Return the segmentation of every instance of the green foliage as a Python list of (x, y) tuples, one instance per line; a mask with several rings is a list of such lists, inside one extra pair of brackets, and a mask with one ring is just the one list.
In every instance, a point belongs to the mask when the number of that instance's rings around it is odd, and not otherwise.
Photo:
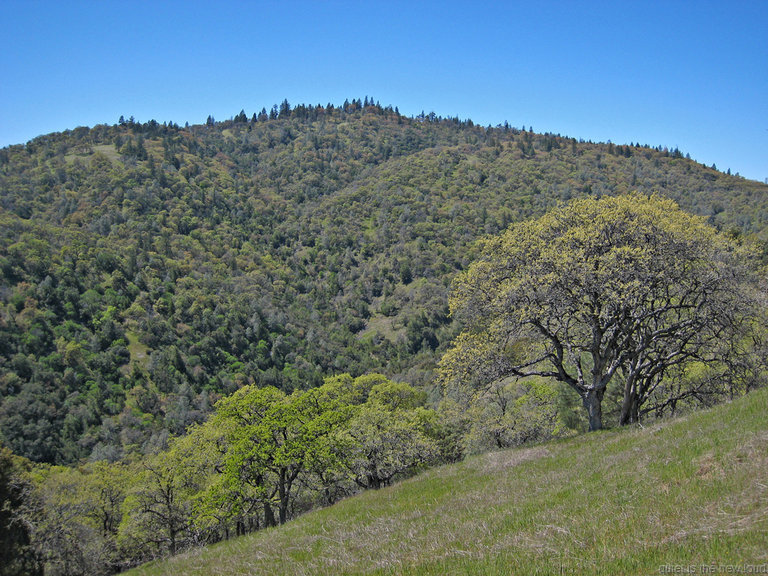
[(33, 561), (39, 557), (51, 574), (111, 574), (135, 564), (178, 553), (186, 549), (280, 524), (314, 507), (331, 504), (364, 488), (378, 488), (441, 460), (442, 429), (435, 411), (424, 408), (425, 394), (406, 384), (392, 382), (378, 373), (355, 378), (344, 374), (327, 379), (322, 386), (288, 394), (274, 387), (245, 386), (217, 403), (212, 417), (203, 424), (192, 426), (184, 436), (170, 439), (157, 453), (138, 460), (110, 463), (104, 460), (73, 467), (35, 465), (21, 475), (12, 472), (5, 485), (26, 488), (3, 509), (19, 517), (17, 528), (29, 527), (29, 533), (11, 532), (6, 539)]
[(471, 388), (508, 377), (547, 377), (568, 385), (581, 396), (592, 430), (602, 427), (601, 404), (608, 385), (622, 377), (624, 390), (619, 423), (637, 422), (648, 399), (666, 389), (670, 402), (681, 399), (667, 383), (694, 360), (722, 366), (733, 382), (735, 375), (728, 367), (757, 353), (737, 343), (748, 340), (756, 317), (749, 249), (721, 235), (697, 217), (684, 213), (672, 200), (634, 195), (576, 200), (548, 212), (540, 218), (515, 225), (502, 235), (487, 239), (479, 259), (455, 279), (451, 303), (452, 313), (468, 327), (442, 362), (442, 378), (448, 386)]
[(464, 451), (469, 454), (507, 448), (533, 442), (542, 442), (562, 434), (567, 430), (560, 420), (558, 410), (558, 389), (545, 381), (523, 381), (514, 380), (497, 382), (476, 395), (470, 406), (468, 413), (468, 427), (464, 440)]
[(32, 544), (32, 534), (26, 516), (31, 505), (30, 500), (31, 484), (25, 477), (22, 463), (5, 446), (0, 446), (0, 576), (34, 576), (42, 573), (42, 563)]
[(763, 185), (714, 172), (666, 150), (637, 146), (606, 146), (502, 126), (492, 129), (433, 115), (407, 119), (393, 109), (357, 99), (342, 107), (281, 104), (249, 121), (244, 110), (232, 120), (191, 127), (130, 121), (42, 136), (26, 144), (3, 149), (0, 182), (0, 431), (13, 451), (37, 461), (71, 463), (90, 456), (114, 460), (131, 453), (149, 453), (207, 416), (218, 398), (246, 385), (273, 386), (285, 392), (319, 385), (327, 374), (380, 372), (415, 385), (430, 381), (436, 361), (460, 328), (448, 317), (447, 300), (451, 278), (473, 260), (476, 238), (504, 230), (510, 223), (541, 214), (559, 201), (588, 194), (603, 196), (635, 190), (673, 197), (684, 208), (709, 218), (713, 225), (763, 239), (767, 211)]
[(768, 460), (768, 423), (765, 417), (768, 390), (762, 389), (719, 407), (647, 426), (617, 429), (579, 436), (539, 446), (490, 452), (453, 465), (437, 467), (398, 485), (346, 499), (331, 508), (307, 514), (278, 529), (260, 532), (161, 562), (146, 565), (128, 573), (132, 576), (183, 574), (191, 576), (245, 572), (283, 576), (298, 574), (405, 575), (611, 574), (649, 575), (666, 566), (732, 566), (734, 570), (762, 564), (766, 548), (766, 489), (763, 479)]
[[(321, 394), (316, 392), (297, 393), (287, 396), (275, 388), (244, 387), (233, 395), (221, 401), (217, 407), (217, 412), (210, 425), (228, 431), (224, 437), (227, 447), (223, 460), (222, 484), (235, 494), (240, 501), (226, 504), (241, 512), (254, 516), (254, 506), (259, 505), (264, 509), (264, 523), (268, 526), (275, 523), (273, 507), (277, 508), (280, 524), (287, 520), (294, 497), (296, 482), (308, 467), (322, 465), (327, 457), (327, 436), (345, 417), (342, 404), (334, 401), (324, 402)], [(249, 488), (245, 495), (236, 491), (239, 486)]]
[(199, 511), (215, 521), (224, 533), (245, 531), (284, 522), (302, 506), (311, 505), (307, 487), (319, 494), (320, 500), (329, 503), (355, 490), (354, 484), (366, 488), (383, 486), (396, 477), (438, 457), (433, 440), (428, 437), (434, 425), (435, 413), (421, 407), (426, 397), (407, 385), (391, 382), (379, 375), (363, 376), (353, 379), (349, 374), (330, 378), (319, 388), (287, 395), (274, 388), (245, 387), (217, 403), (215, 416), (192, 435), (200, 438), (198, 431), (207, 431), (208, 444), (220, 453), (220, 463), (215, 467), (220, 471), (199, 498)]
[(125, 498), (126, 491), (131, 482), (132, 468), (121, 464), (110, 464), (100, 462), (75, 468), (63, 467), (37, 468), (33, 474), (35, 506), (26, 519), (33, 527), (33, 542), (40, 557), (44, 559), (46, 574), (111, 574), (125, 564), (117, 543), (118, 527), (122, 519), (121, 507)]
[(339, 429), (332, 439), (331, 445), (337, 461), (347, 472), (355, 484), (365, 489), (378, 489), (391, 483), (393, 479), (440, 460), (439, 430), (436, 412), (423, 407), (427, 395), (406, 384), (386, 381), (376, 384), (371, 388), (366, 402), (355, 407), (347, 424)]

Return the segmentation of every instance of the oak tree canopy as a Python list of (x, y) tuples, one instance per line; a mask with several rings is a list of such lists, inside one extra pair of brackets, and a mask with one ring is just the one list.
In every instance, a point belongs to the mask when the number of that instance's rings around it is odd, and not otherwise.
[(513, 225), (504, 234), (486, 240), (480, 258), (456, 278), (450, 303), (452, 314), (464, 322), (466, 328), (440, 363), (444, 381), (482, 384), (510, 377), (544, 376), (566, 383), (578, 393), (589, 418), (590, 431), (602, 428), (602, 400), (609, 382), (620, 379), (623, 389), (620, 424), (637, 421), (641, 406), (671, 371), (689, 362), (717, 361), (723, 339), (735, 338), (749, 311), (747, 251), (705, 223), (702, 218), (684, 212), (671, 200), (634, 194), (614, 197), (581, 199), (557, 207), (540, 218)]

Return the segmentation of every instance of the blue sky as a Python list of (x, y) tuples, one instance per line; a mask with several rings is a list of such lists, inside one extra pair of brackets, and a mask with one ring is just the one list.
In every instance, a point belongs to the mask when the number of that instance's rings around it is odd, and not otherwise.
[(768, 0), (559, 2), (327, 2), (64, 1), (0, 0), (0, 146), (22, 143), (40, 134), (100, 123), (115, 123), (121, 115), (146, 120), (203, 123), (209, 114), (224, 120), (244, 109), (248, 115), (287, 99), (293, 104), (341, 103), (346, 99), (370, 97), (412, 116), (424, 111), (496, 125), (503, 122), (590, 140), (678, 147), (698, 161), (762, 181), (768, 177)]

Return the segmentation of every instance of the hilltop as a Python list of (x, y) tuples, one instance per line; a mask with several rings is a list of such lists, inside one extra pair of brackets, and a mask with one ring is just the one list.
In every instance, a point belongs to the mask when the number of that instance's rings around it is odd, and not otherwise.
[(117, 460), (127, 455), (154, 453), (191, 424), (205, 420), (216, 400), (250, 383), (289, 390), (315, 387), (328, 375), (347, 372), (355, 376), (374, 371), (420, 386), (429, 386), (435, 363), (459, 329), (448, 315), (447, 298), (452, 278), (473, 260), (476, 240), (573, 197), (637, 192), (667, 196), (731, 234), (765, 243), (768, 217), (768, 186), (697, 164), (680, 151), (635, 144), (592, 143), (507, 125), (488, 127), (432, 114), (409, 118), (366, 99), (338, 106), (290, 106), (287, 102), (249, 117), (243, 112), (229, 120), (185, 127), (169, 123), (125, 121), (48, 135), (0, 151), (0, 435), (15, 453), (39, 462), (72, 463), (84, 458)]
[(651, 574), (670, 567), (687, 567), (741, 570), (768, 562), (768, 490), (762, 478), (768, 462), (768, 423), (764, 417), (768, 393), (765, 388), (731, 403), (681, 418), (656, 422), (651, 426), (598, 432), (533, 447), (489, 453), (457, 464), (436, 468), (389, 488), (364, 493), (325, 509), (312, 512), (286, 525), (229, 541), (135, 569), (131, 575), (185, 574), (189, 575), (400, 574)]

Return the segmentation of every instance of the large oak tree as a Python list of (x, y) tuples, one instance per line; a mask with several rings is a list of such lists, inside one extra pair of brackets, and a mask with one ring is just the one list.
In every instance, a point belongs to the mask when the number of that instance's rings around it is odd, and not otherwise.
[(566, 383), (580, 395), (592, 431), (602, 427), (602, 401), (608, 384), (620, 374), (623, 387), (620, 424), (637, 421), (642, 404), (671, 371), (690, 362), (717, 361), (722, 339), (737, 338), (751, 307), (745, 282), (749, 275), (745, 250), (706, 224), (702, 218), (685, 213), (673, 201), (655, 196), (628, 195), (615, 197), (581, 199), (557, 207), (540, 218), (513, 225), (504, 234), (487, 240), (478, 260), (456, 279), (451, 300), (452, 314), (463, 321), (466, 328), (440, 365), (446, 381), (482, 384), (510, 377), (545, 376)]

